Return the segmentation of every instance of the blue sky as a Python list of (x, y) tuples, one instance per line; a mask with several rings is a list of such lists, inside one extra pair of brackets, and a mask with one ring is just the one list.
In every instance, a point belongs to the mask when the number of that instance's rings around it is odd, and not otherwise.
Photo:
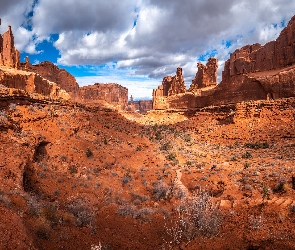
[(286, 25), (295, 12), (292, 1), (282, 0), (268, 0), (264, 1), (244, 0), (237, 1), (233, 0), (194, 0), (190, 1), (168, 0), (159, 1), (155, 0), (83, 0), (29, 0), (25, 1), (11, 0), (0, 0), (0, 15), (2, 22), (0, 29), (1, 33), (5, 32), (9, 23), (12, 27), (15, 37), (15, 45), (21, 52), (21, 60), (24, 61), (25, 56), (29, 55), (31, 63), (35, 64), (46, 60), (50, 61), (67, 70), (75, 76), (80, 86), (89, 85), (95, 83), (106, 83), (115, 82), (127, 87), (132, 95), (137, 99), (151, 99), (152, 89), (156, 88), (166, 75), (174, 75), (177, 67), (182, 66), (186, 84), (189, 86), (197, 71), (196, 65), (199, 60), (204, 62), (211, 56), (217, 57), (219, 61), (219, 77), (223, 68), (224, 62), (235, 49), (245, 45), (258, 42), (262, 44), (275, 39)]

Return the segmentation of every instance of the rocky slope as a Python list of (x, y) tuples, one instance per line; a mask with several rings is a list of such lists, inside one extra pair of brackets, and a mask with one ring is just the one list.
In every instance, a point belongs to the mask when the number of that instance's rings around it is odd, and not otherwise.
[[(295, 99), (275, 101), (245, 102), (234, 105), (219, 106), (184, 112), (181, 116), (174, 112), (151, 113), (135, 122), (128, 121), (114, 110), (94, 106), (77, 105), (29, 95), (22, 90), (1, 88), (0, 137), (0, 175), (1, 183), (0, 204), (2, 225), (0, 247), (4, 249), (98, 249), (101, 245), (103, 249), (169, 249), (173, 248), (192, 249), (247, 249), (251, 248), (272, 249), (291, 249), (295, 244), (293, 237), (295, 196), (292, 183), (295, 137)], [(161, 115), (163, 125), (157, 125), (160, 121)]]

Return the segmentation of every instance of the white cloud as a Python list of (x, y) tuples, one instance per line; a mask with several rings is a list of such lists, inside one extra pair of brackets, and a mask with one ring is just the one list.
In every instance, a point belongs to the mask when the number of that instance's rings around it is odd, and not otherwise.
[[(200, 56), (215, 51), (221, 67), (232, 51), (244, 45), (258, 42), (263, 44), (276, 38), (282, 29), (281, 21), (286, 23), (295, 14), (293, 2), (288, 0), (267, 0), (263, 1), (245, 0), (236, 1), (232, 0), (225, 0), (221, 1), (209, 0), (180, 1), (176, 0), (107, 0), (62, 0), (39, 0), (34, 9), (34, 15), (27, 23), (32, 24), (32, 30), (23, 30), (20, 26), (26, 22), (22, 13), (28, 14), (32, 8), (33, 0), (27, 2), (12, 0), (3, 0), (0, 4), (0, 14), (4, 14), (18, 33), (15, 37), (16, 43), (21, 50), (36, 54), (36, 44), (54, 34), (59, 34), (59, 39), (53, 44), (60, 52), (61, 56), (57, 62), (62, 65), (102, 65), (115, 62), (115, 70), (125, 69), (128, 73), (126, 77), (132, 77), (139, 76), (143, 79), (151, 78), (157, 80), (159, 85), (163, 76), (175, 74), (176, 66), (182, 66), (187, 85), (189, 85), (197, 70), (196, 63)], [(103, 74), (105, 78), (103, 82), (107, 82), (107, 75)], [(110, 78), (119, 82), (120, 78)], [(218, 70), (220, 77), (222, 69)]]

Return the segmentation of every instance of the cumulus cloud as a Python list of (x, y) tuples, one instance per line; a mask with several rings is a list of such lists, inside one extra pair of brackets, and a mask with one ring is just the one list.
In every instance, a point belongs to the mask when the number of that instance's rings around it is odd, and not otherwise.
[[(37, 53), (35, 45), (44, 39), (48, 40), (51, 34), (58, 34), (58, 38), (53, 45), (60, 51), (59, 65), (105, 65), (109, 63), (115, 63), (114, 71), (121, 72), (120, 70), (125, 69), (129, 76), (138, 76), (152, 78), (159, 82), (166, 75), (175, 74), (176, 66), (182, 66), (187, 84), (194, 77), (197, 69), (196, 64), (198, 60), (206, 60), (211, 54), (218, 58), (220, 67), (223, 67), (224, 61), (229, 58), (229, 53), (242, 46), (258, 42), (263, 44), (276, 38), (288, 21), (294, 14), (294, 2), (287, 0), (267, 0), (263, 1), (245, 0), (236, 1), (232, 0), (225, 0), (221, 1), (211, 0), (180, 1), (176, 0), (107, 0), (87, 0), (83, 1), (73, 0), (31, 0), (26, 2), (14, 0), (3, 0), (0, 4), (0, 14), (9, 12), (11, 22), (18, 27), (21, 35), (16, 36), (16, 41), (22, 50), (30, 51), (30, 53)], [(30, 29), (24, 30), (26, 21), (22, 19), (31, 11), (33, 15), (29, 18)], [(21, 15), (22, 11), (27, 14)], [(218, 69), (220, 74), (222, 69)]]

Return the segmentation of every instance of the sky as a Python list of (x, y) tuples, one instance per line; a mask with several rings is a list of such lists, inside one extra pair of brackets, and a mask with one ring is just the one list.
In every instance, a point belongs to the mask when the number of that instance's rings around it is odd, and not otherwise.
[(32, 64), (44, 61), (50, 61), (74, 75), (80, 86), (90, 85), (96, 83), (117, 83), (129, 89), (129, 96), (133, 95), (134, 99), (152, 99), (152, 90), (161, 84), (163, 77), (175, 74), (177, 66), (181, 66), (187, 87), (191, 84), (197, 70), (196, 64), (200, 61), (205, 63), (210, 56), (216, 57), (219, 61), (218, 80), (221, 81), (221, 73), (225, 61), (234, 50), (248, 44), (259, 43), (263, 44), (276, 38), (295, 13), (295, 2), (290, 0), (155, 0), (62, 0), (0, 0), (0, 17), (2, 21), (0, 28), (1, 35), (7, 30), (7, 26), (11, 24), (14, 35), (16, 48), (21, 52), (21, 62), (28, 55)]

